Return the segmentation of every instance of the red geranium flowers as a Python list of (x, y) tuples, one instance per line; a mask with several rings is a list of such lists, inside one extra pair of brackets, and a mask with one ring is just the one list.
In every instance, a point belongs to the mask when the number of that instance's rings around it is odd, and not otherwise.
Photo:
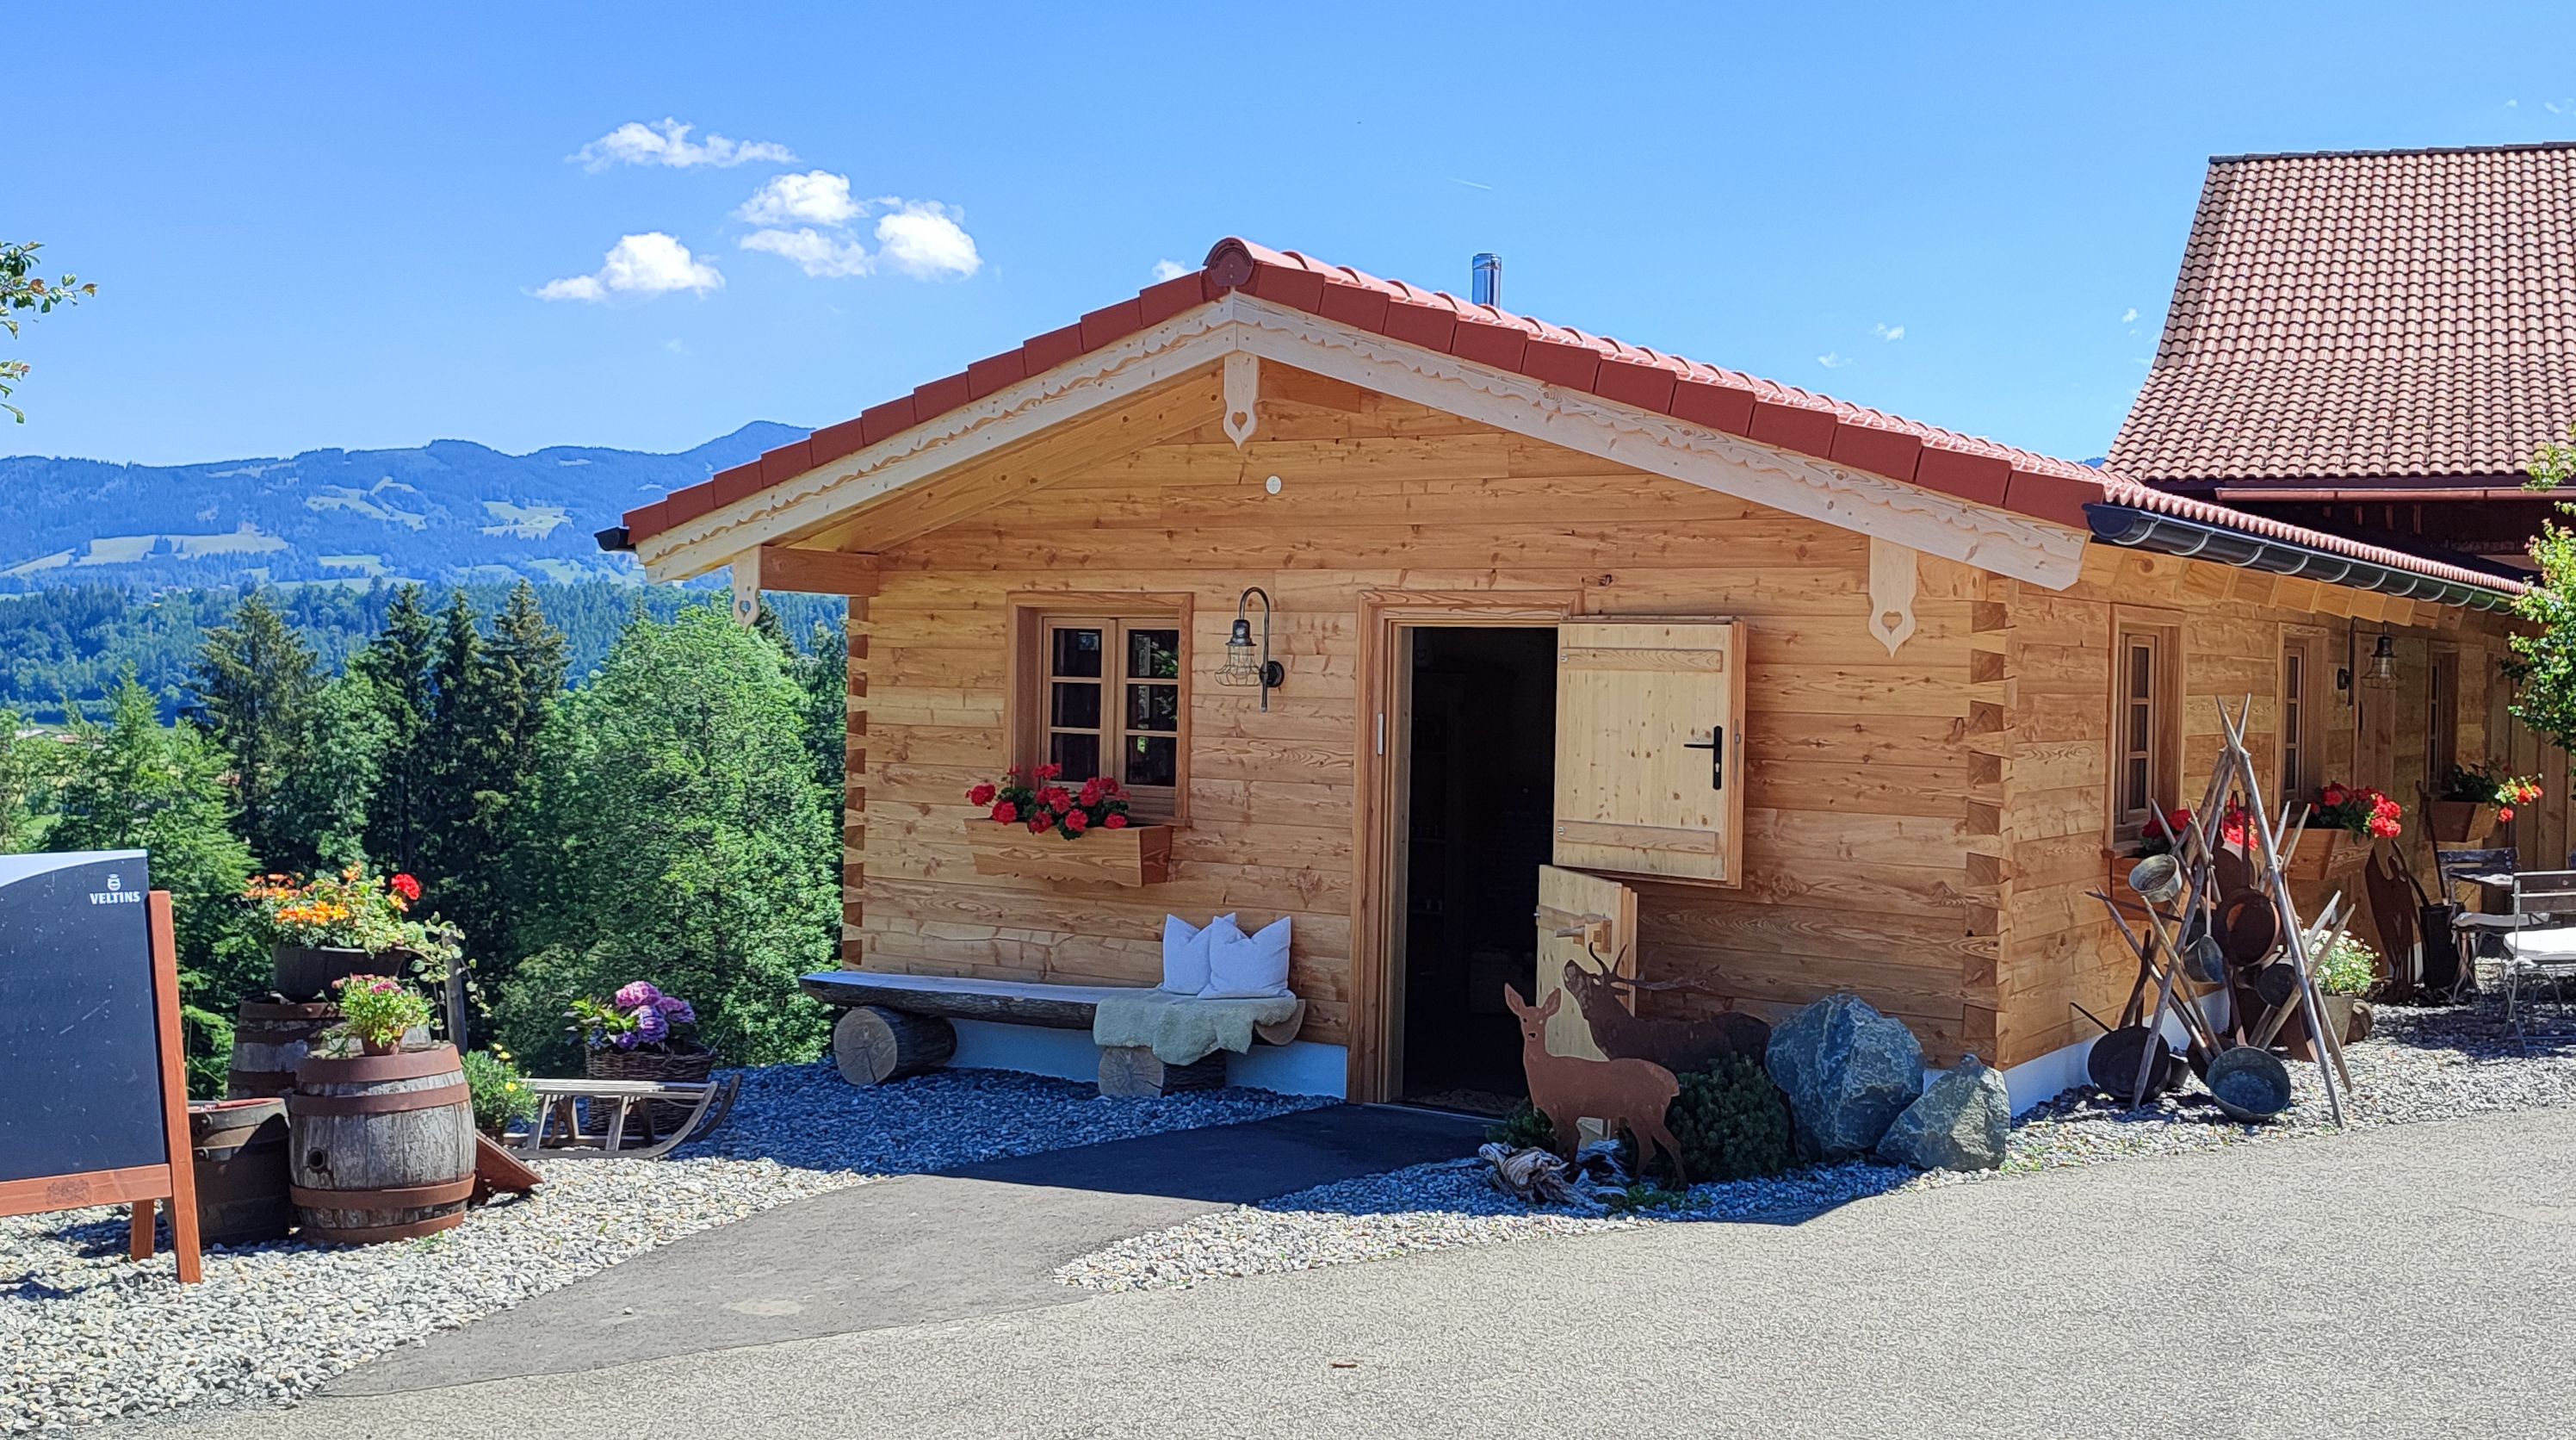
[(1097, 828), (1116, 830), (1130, 827), (1128, 796), (1116, 779), (1098, 775), (1085, 780), (1077, 791), (1055, 782), (1062, 778), (1062, 766), (1047, 763), (1027, 770), (1014, 766), (997, 782), (976, 784), (965, 793), (968, 803), (985, 810), (990, 822), (1023, 825), (1034, 835), (1052, 830), (1070, 840)]

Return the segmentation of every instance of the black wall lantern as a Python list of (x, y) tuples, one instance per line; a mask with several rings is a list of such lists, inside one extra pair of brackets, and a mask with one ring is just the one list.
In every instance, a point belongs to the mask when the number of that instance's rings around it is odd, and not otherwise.
[[(1239, 598), (1237, 618), (1233, 622), (1226, 645), (1226, 658), (1215, 678), (1219, 684), (1232, 687), (1260, 687), (1260, 709), (1266, 713), (1268, 692), (1284, 682), (1284, 666), (1270, 658), (1271, 599), (1262, 588), (1248, 587)], [(1264, 615), (1257, 653), (1247, 616), (1248, 603), (1256, 596), (1262, 601)]]

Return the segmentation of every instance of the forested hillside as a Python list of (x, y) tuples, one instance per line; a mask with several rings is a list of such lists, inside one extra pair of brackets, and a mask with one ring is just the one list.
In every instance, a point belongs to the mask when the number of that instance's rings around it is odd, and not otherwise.
[[(251, 588), (174, 589), (152, 594), (111, 584), (95, 583), (0, 597), (0, 707), (36, 723), (60, 723), (65, 698), (94, 715), (102, 715), (121, 673), (130, 666), (165, 720), (177, 715), (208, 630), (223, 623)], [(618, 636), (638, 613), (668, 621), (686, 604), (706, 601), (706, 590), (597, 580), (532, 587), (542, 613), (566, 638), (569, 677), (577, 686), (599, 666)], [(341, 670), (349, 656), (380, 630), (399, 590), (388, 582), (355, 585), (276, 587), (265, 593), (329, 672)], [(769, 598), (786, 632), (806, 644), (818, 624), (838, 634), (845, 606), (838, 598), (780, 595)], [(498, 612), (510, 587), (505, 583), (461, 586), (478, 613)], [(440, 587), (433, 602), (444, 606), (447, 587)]]
[(472, 442), (443, 440), (415, 448), (371, 451), (316, 450), (285, 458), (244, 459), (165, 467), (26, 456), (0, 458), (0, 594), (105, 581), (150, 590), (266, 583), (419, 581), (436, 584), (635, 578), (631, 561), (599, 552), (593, 537), (627, 509), (800, 437), (801, 428), (758, 421), (677, 455), (592, 447), (554, 447), (515, 457)]

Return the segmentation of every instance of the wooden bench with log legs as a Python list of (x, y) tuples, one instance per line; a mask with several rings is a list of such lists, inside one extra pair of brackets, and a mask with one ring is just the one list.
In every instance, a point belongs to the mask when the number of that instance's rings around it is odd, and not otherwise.
[[(804, 976), (799, 983), (807, 995), (843, 1011), (833, 1030), (833, 1055), (842, 1075), (856, 1086), (880, 1084), (944, 1066), (955, 1053), (956, 1039), (952, 1021), (962, 1019), (1091, 1031), (1099, 1002), (1134, 989), (835, 970)], [(1103, 1096), (1150, 1097), (1184, 1090), (1218, 1088), (1226, 1083), (1226, 1052), (1220, 1051), (1188, 1066), (1167, 1066), (1145, 1047), (1103, 1047), (1097, 1078)]]

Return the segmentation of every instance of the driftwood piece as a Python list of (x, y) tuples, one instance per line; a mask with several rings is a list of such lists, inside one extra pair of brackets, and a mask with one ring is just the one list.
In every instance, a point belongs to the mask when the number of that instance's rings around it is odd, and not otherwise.
[(1226, 1051), (1216, 1051), (1186, 1066), (1171, 1066), (1156, 1057), (1150, 1047), (1111, 1046), (1101, 1048), (1097, 1082), (1102, 1096), (1117, 1098), (1151, 1098), (1182, 1091), (1219, 1088), (1226, 1084)]
[(832, 1052), (841, 1075), (854, 1086), (870, 1086), (922, 1073), (946, 1064), (956, 1049), (955, 1028), (944, 1018), (914, 1014), (872, 1005), (861, 1005), (847, 1010), (833, 1027)]
[(1672, 1071), (1648, 1061), (1631, 1058), (1597, 1060), (1551, 1055), (1545, 1047), (1546, 1022), (1565, 998), (1561, 990), (1534, 1008), (1508, 983), (1503, 987), (1505, 1003), (1518, 1018), (1523, 1038), (1523, 1059), (1532, 1105), (1548, 1117), (1554, 1130), (1557, 1153), (1568, 1161), (1576, 1157), (1581, 1119), (1599, 1119), (1612, 1135), (1624, 1129), (1635, 1139), (1639, 1174), (1645, 1173), (1656, 1150), (1667, 1156), (1676, 1178), (1687, 1184), (1686, 1166), (1664, 1119), (1680, 1087)]

